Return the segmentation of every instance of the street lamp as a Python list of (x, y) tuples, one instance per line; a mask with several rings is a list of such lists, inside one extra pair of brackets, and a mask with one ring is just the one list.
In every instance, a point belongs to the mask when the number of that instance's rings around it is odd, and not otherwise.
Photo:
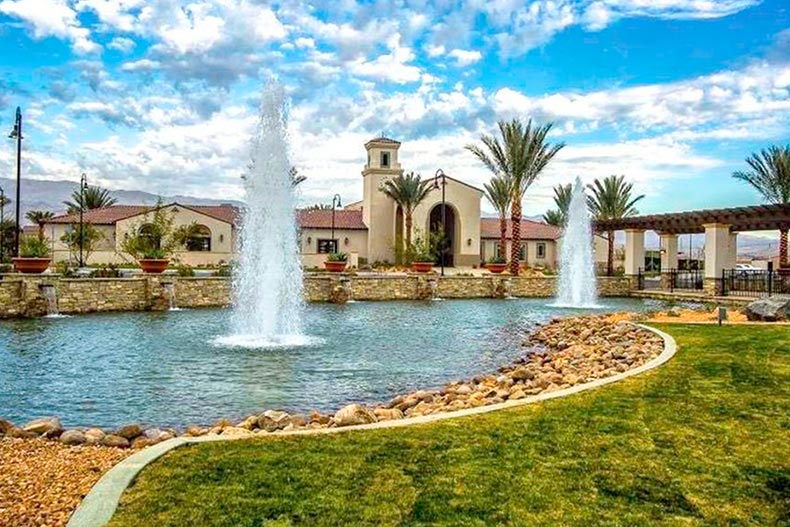
[(334, 233), (335, 229), (335, 213), (336, 207), (341, 207), (341, 198), (339, 194), (335, 194), (333, 197), (332, 206), (331, 231), (331, 237), (333, 248), (333, 252), (338, 253), (338, 245), (335, 241)]
[(80, 200), (79, 238), (79, 262), (80, 268), (84, 267), (83, 251), (84, 243), (84, 221), (85, 199), (84, 192), (87, 188), (87, 178), (85, 173), (82, 172), (80, 182)]
[(16, 171), (16, 192), (15, 215), (15, 254), (18, 258), (19, 254), (20, 237), (19, 235), (20, 217), (20, 201), (21, 179), (21, 146), (23, 137), (22, 132), (22, 115), (20, 107), (17, 107), (16, 110), (14, 126), (8, 138), (16, 139), (17, 146)]
[(445, 266), (446, 250), (447, 250), (445, 237), (446, 217), (445, 189), (447, 184), (446, 177), (447, 177), (441, 168), (436, 171), (433, 184), (433, 189), (438, 190), (441, 183), (442, 197), (442, 208), (441, 231), (440, 248), (441, 246), (440, 254), (441, 276), (444, 276), (445, 272), (444, 268)]

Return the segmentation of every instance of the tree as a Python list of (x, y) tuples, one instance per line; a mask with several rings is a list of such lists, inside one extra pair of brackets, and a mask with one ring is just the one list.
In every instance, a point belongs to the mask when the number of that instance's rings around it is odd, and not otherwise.
[(31, 222), (37, 225), (39, 230), (38, 233), (38, 238), (43, 241), (45, 237), (44, 229), (46, 224), (51, 221), (54, 216), (54, 212), (48, 211), (33, 210), (26, 213), (26, 218)]
[(509, 179), (495, 175), (488, 183), (484, 183), (484, 195), (498, 213), (500, 225), (499, 256), (506, 259), (507, 218), (510, 209), (511, 197), (511, 191)]
[(72, 259), (77, 260), (80, 253), (80, 241), (82, 237), (82, 250), (84, 261), (88, 262), (91, 254), (95, 251), (97, 244), (105, 238), (104, 234), (98, 229), (90, 223), (83, 223), (81, 227), (79, 224), (73, 226), (64, 233), (60, 239), (68, 248)]
[(554, 202), (556, 208), (548, 211), (542, 216), (546, 223), (562, 228), (566, 224), (568, 211), (572, 195), (572, 184), (558, 185), (554, 187)]
[(291, 177), (292, 186), (296, 187), (307, 179), (307, 176), (303, 175), (299, 173), (297, 168), (292, 166), (289, 171), (290, 179)]
[[(614, 220), (629, 217), (638, 214), (635, 204), (646, 196), (642, 195), (632, 197), (632, 183), (626, 183), (623, 176), (610, 175), (602, 180), (596, 179), (588, 187), (592, 193), (588, 198), (588, 205), (592, 213), (597, 220)], [(610, 230), (607, 233), (608, 250), (607, 259), (607, 275), (611, 276), (614, 272), (614, 231)]]
[[(405, 175), (399, 175), (383, 182), (379, 190), (392, 199), (401, 207), (404, 215), (405, 231), (405, 247), (411, 247), (411, 239), (414, 209), (426, 198), (432, 189), (430, 180), (421, 180), (421, 175), (411, 172)], [(401, 240), (396, 241), (400, 244)]]
[(78, 213), (81, 209), (84, 211), (101, 208), (108, 207), (117, 203), (116, 199), (109, 195), (109, 191), (98, 186), (88, 186), (82, 193), (78, 190), (73, 191), (71, 195), (71, 200), (62, 202), (66, 205), (68, 214)]
[(182, 245), (182, 238), (185, 232), (174, 227), (175, 213), (168, 211), (160, 200), (152, 211), (148, 211), (140, 222), (130, 227), (128, 232), (124, 236), (122, 244), (123, 251), (136, 259), (168, 259), (177, 246)]
[[(737, 171), (732, 174), (734, 178), (748, 183), (758, 191), (769, 204), (790, 204), (790, 145), (785, 146), (772, 146), (757, 153), (753, 153), (745, 160), (751, 170), (747, 171)], [(788, 231), (790, 225), (784, 225), (780, 230), (779, 257), (779, 264), (780, 268), (788, 267)]]
[(10, 257), (14, 256), (15, 246), (15, 222), (9, 218), (5, 218), (0, 221), (0, 245), (2, 245), (2, 249), (0, 251), (0, 256), (2, 256), (0, 263), (7, 261)]
[(332, 206), (328, 204), (322, 204), (316, 203), (305, 208), (302, 210), (309, 211), (330, 210), (332, 210)]
[(512, 240), (510, 270), (512, 274), (518, 275), (520, 270), (520, 261), (522, 201), (527, 190), (555, 155), (564, 147), (564, 143), (551, 144), (546, 142), (546, 137), (552, 127), (551, 123), (542, 126), (536, 125), (530, 119), (526, 125), (515, 119), (509, 122), (503, 121), (498, 122), (500, 137), (484, 135), (480, 137), (483, 147), (472, 145), (466, 146), (494, 175), (505, 179), (509, 182), (511, 191), (511, 236)]

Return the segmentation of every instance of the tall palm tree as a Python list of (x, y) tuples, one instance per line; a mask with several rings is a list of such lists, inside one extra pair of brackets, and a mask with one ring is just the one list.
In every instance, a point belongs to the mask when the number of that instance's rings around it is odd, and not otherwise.
[(488, 183), (484, 183), (484, 194), (485, 196), (498, 213), (500, 225), (499, 256), (506, 259), (507, 218), (510, 209), (511, 199), (511, 193), (510, 182), (506, 177), (494, 176)]
[(296, 187), (307, 179), (307, 176), (300, 174), (296, 167), (292, 166), (289, 171), (289, 174), (291, 178), (292, 186)]
[(43, 241), (45, 237), (45, 231), (44, 233), (45, 224), (49, 222), (54, 216), (53, 212), (49, 211), (31, 210), (26, 213), (26, 218), (31, 222), (38, 226), (38, 237), (40, 241)]
[[(746, 171), (737, 171), (732, 174), (734, 178), (747, 182), (759, 192), (767, 202), (774, 204), (790, 204), (790, 145), (784, 146), (772, 146), (757, 153), (753, 153), (745, 161), (752, 170)], [(780, 228), (779, 265), (781, 269), (788, 266), (788, 225)]]
[(88, 186), (81, 194), (79, 190), (72, 191), (71, 200), (62, 202), (66, 205), (68, 213), (77, 213), (81, 209), (85, 211), (95, 209), (107, 207), (113, 205), (118, 201), (110, 195), (109, 191), (98, 186)]
[(515, 119), (509, 122), (503, 121), (498, 122), (500, 137), (484, 135), (480, 137), (483, 147), (472, 145), (466, 146), (494, 175), (508, 179), (511, 186), (511, 236), (512, 240), (510, 270), (512, 274), (519, 275), (520, 260), (522, 201), (527, 190), (554, 156), (564, 147), (564, 143), (551, 144), (546, 142), (546, 137), (552, 127), (551, 123), (542, 126), (534, 125), (530, 119), (526, 125)]
[[(602, 180), (596, 179), (588, 187), (592, 193), (588, 198), (588, 204), (591, 212), (597, 220), (614, 220), (632, 216), (638, 214), (635, 204), (646, 196), (642, 195), (632, 197), (632, 184), (625, 182), (624, 176), (611, 175)], [(607, 233), (608, 250), (607, 259), (607, 275), (613, 275), (614, 249), (614, 231), (610, 230)]]
[(405, 175), (399, 175), (383, 182), (379, 190), (392, 199), (402, 208), (404, 216), (405, 230), (405, 244), (407, 248), (411, 246), (411, 238), (414, 210), (428, 195), (432, 189), (430, 180), (421, 181), (421, 175), (411, 172)]
[(565, 185), (558, 185), (554, 187), (554, 201), (556, 208), (548, 211), (543, 215), (544, 222), (557, 227), (564, 227), (567, 219), (567, 214), (572, 196), (572, 184), (567, 184)]

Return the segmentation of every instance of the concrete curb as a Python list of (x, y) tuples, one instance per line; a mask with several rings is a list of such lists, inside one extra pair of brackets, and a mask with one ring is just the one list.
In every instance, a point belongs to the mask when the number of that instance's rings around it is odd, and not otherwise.
[[(123, 460), (106, 473), (94, 486), (70, 518), (67, 527), (103, 527), (110, 521), (116, 510), (122, 495), (143, 468), (168, 452), (183, 445), (219, 441), (232, 441), (252, 438), (225, 438), (221, 436), (177, 437), (144, 449)], [(659, 335), (664, 341), (664, 349), (659, 356), (638, 367), (616, 375), (596, 380), (569, 388), (493, 405), (390, 421), (336, 428), (301, 430), (271, 434), (276, 437), (305, 435), (315, 435), (341, 433), (362, 430), (397, 428), (471, 416), (563, 397), (604, 386), (653, 369), (665, 363), (673, 357), (677, 350), (676, 342), (670, 335), (649, 326), (637, 324), (637, 326)], [(272, 436), (257, 436), (263, 438)]]

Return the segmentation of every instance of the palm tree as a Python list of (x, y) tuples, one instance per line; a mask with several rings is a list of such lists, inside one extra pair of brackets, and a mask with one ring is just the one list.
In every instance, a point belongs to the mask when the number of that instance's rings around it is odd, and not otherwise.
[(489, 182), (484, 184), (484, 195), (495, 209), (499, 215), (500, 227), (499, 254), (502, 258), (506, 258), (507, 218), (510, 207), (511, 199), (511, 191), (510, 184), (507, 178), (495, 176)]
[[(597, 220), (614, 220), (632, 216), (638, 214), (635, 204), (646, 196), (640, 195), (632, 198), (632, 183), (626, 183), (623, 176), (610, 175), (602, 180), (596, 179), (588, 187), (592, 193), (588, 198), (588, 204), (591, 212)], [(607, 233), (608, 250), (607, 259), (607, 275), (613, 275), (614, 250), (614, 231), (610, 230)]]
[(31, 210), (26, 213), (26, 218), (31, 222), (37, 225), (39, 229), (38, 234), (39, 241), (43, 241), (45, 237), (45, 231), (44, 233), (45, 224), (49, 222), (54, 216), (53, 212), (49, 211)]
[(68, 213), (77, 213), (81, 209), (85, 211), (95, 209), (107, 207), (115, 204), (118, 201), (110, 195), (109, 191), (98, 186), (88, 186), (82, 193), (78, 190), (73, 191), (71, 195), (71, 200), (62, 202), (66, 205)]
[(296, 187), (307, 179), (307, 176), (303, 175), (299, 173), (297, 168), (292, 166), (289, 171), (289, 174), (291, 178), (292, 186)]
[(512, 274), (519, 275), (520, 260), (522, 201), (527, 190), (554, 156), (564, 147), (564, 143), (551, 144), (546, 142), (546, 137), (552, 127), (551, 123), (542, 126), (534, 125), (530, 119), (525, 127), (520, 121), (515, 119), (509, 122), (502, 121), (498, 123), (501, 138), (485, 135), (480, 136), (484, 148), (473, 145), (465, 146), (496, 176), (502, 177), (510, 181), (511, 195), (511, 236), (512, 240), (510, 270)]
[[(750, 171), (736, 171), (731, 175), (735, 178), (747, 182), (759, 192), (767, 202), (774, 204), (790, 204), (790, 145), (784, 146), (773, 146), (763, 150), (759, 154), (754, 153), (744, 161), (751, 167)], [(780, 269), (788, 266), (788, 225), (780, 229), (779, 262)]]
[(567, 214), (572, 196), (572, 184), (567, 184), (565, 185), (558, 185), (554, 187), (554, 201), (556, 208), (548, 211), (543, 215), (544, 222), (557, 227), (564, 227), (567, 219)]
[(383, 182), (379, 190), (392, 199), (401, 207), (404, 215), (405, 231), (405, 244), (408, 249), (411, 245), (411, 235), (414, 209), (426, 198), (432, 189), (430, 180), (421, 181), (421, 175), (411, 172), (405, 175), (399, 175)]

